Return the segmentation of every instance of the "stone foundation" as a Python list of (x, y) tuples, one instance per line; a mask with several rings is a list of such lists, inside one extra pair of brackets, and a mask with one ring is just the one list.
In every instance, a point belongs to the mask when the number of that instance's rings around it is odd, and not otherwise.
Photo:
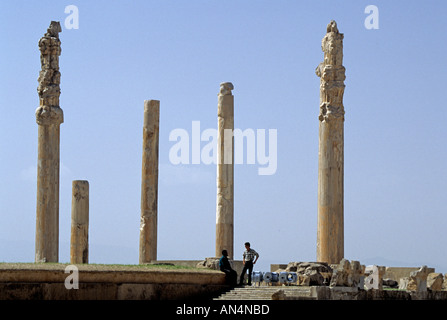
[(219, 271), (190, 269), (166, 270), (141, 267), (110, 266), (78, 265), (79, 275), (79, 289), (66, 289), (64, 280), (72, 274), (64, 272), (67, 265), (60, 264), (54, 265), (26, 264), (18, 267), (7, 264), (0, 264), (0, 300), (117, 300), (193, 300), (197, 299), (204, 300), (211, 299), (229, 287), (225, 284), (225, 275)]

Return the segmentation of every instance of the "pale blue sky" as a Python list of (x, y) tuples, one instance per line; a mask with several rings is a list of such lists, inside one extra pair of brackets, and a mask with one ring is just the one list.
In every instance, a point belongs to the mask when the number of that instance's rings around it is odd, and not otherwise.
[[(169, 161), (169, 133), (178, 127), (191, 132), (192, 121), (200, 121), (202, 130), (217, 126), (217, 95), (221, 81), (230, 81), (234, 84), (235, 108), (235, 127), (242, 129), (278, 129), (278, 168), (273, 176), (258, 176), (258, 165), (235, 165), (235, 258), (242, 255), (244, 242), (249, 240), (260, 255), (258, 269), (266, 271), (271, 263), (286, 263), (290, 261), (312, 261), (316, 258), (319, 82), (314, 69), (322, 60), (321, 41), (329, 21), (334, 18), (344, 36), (345, 96), (345, 257), (365, 263), (413, 266), (425, 264), (447, 273), (447, 211), (445, 203), (447, 187), (446, 104), (445, 100), (446, 44), (445, 1), (197, 1), (6, 1), (0, 2), (0, 26), (3, 47), (0, 62), (0, 133), (0, 261), (34, 261), (37, 145), (37, 128), (34, 112), (38, 105), (37, 79), (40, 68), (38, 41), (44, 34), (51, 20), (61, 21), (61, 104), (65, 117), (61, 130), (60, 239), (60, 262), (69, 262), (71, 180), (86, 179), (90, 184), (90, 263), (138, 263), (143, 107), (145, 99), (161, 100), (158, 259), (201, 259), (214, 255), (216, 191), (216, 165), (192, 165), (173, 166)], [(365, 7), (371, 3), (379, 8), (379, 30), (368, 30), (364, 27)], [(79, 29), (68, 30), (64, 26), (66, 5), (79, 7)]]

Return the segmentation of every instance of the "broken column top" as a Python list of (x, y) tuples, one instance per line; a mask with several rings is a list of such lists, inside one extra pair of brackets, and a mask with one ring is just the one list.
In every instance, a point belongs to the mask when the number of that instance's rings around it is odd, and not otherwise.
[(62, 30), (59, 21), (51, 21), (50, 25), (43, 37), (39, 40), (38, 44), (40, 52), (41, 68), (38, 79), (39, 84), (37, 89), (40, 103), (36, 111), (36, 120), (38, 124), (59, 124), (63, 122), (63, 113), (59, 106), (60, 86), (59, 57), (61, 53), (61, 42), (59, 38), (59, 34)]
[(46, 32), (45, 37), (54, 37), (59, 38), (59, 33), (62, 32), (61, 26), (59, 21), (51, 21), (49, 28), (47, 30), (47, 34)]
[(338, 30), (336, 21), (332, 20), (331, 21), (327, 26), (327, 33), (334, 32), (338, 33), (339, 32)]
[(325, 67), (329, 68), (334, 67), (340, 69), (343, 73), (337, 75), (336, 79), (330, 77), (324, 80), (334, 80), (343, 81), (344, 79), (344, 68), (342, 64), (343, 62), (343, 41), (344, 35), (339, 32), (336, 21), (332, 20), (327, 26), (327, 34), (323, 37), (321, 46), (324, 53), (324, 61), (319, 64), (316, 69), (316, 73), (318, 77), (322, 77)]
[(322, 49), (324, 53), (324, 65), (334, 65), (341, 66), (343, 61), (343, 42), (344, 34), (340, 33), (337, 27), (337, 23), (333, 19), (327, 26), (327, 33), (322, 40)]
[(336, 21), (332, 20), (327, 26), (327, 34), (323, 37), (321, 46), (324, 53), (324, 59), (317, 67), (315, 71), (317, 76), (320, 77), (320, 113), (319, 117), (320, 121), (327, 121), (333, 118), (344, 119), (343, 94), (344, 94), (345, 67), (342, 65), (343, 61), (343, 41), (344, 35), (339, 32)]
[(230, 82), (224, 82), (220, 84), (220, 90), (219, 95), (232, 95), (232, 92), (231, 92), (234, 88), (233, 84)]

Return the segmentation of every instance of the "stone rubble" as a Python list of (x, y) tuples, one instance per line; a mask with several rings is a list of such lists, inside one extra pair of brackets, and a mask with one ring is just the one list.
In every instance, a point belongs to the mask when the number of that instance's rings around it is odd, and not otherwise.
[(340, 263), (333, 273), (331, 278), (330, 287), (334, 287), (338, 286), (343, 287), (358, 287), (363, 289), (364, 283), (365, 266), (361, 265), (359, 261), (354, 261), (354, 260), (350, 262), (346, 259), (341, 259)]
[(432, 291), (441, 291), (444, 283), (444, 279), (442, 273), (429, 273), (427, 277), (427, 288)]
[(326, 280), (327, 283), (332, 273), (332, 269), (327, 263), (309, 262), (290, 262), (284, 270), (280, 269), (275, 272), (279, 272), (283, 271), (290, 272), (296, 272), (298, 280), (297, 279), (297, 284), (302, 286), (317, 285), (324, 285)]
[(419, 270), (411, 272), (408, 280), (408, 284), (406, 290), (412, 291), (423, 292), (427, 290), (427, 279), (428, 275), (427, 266), (423, 265)]

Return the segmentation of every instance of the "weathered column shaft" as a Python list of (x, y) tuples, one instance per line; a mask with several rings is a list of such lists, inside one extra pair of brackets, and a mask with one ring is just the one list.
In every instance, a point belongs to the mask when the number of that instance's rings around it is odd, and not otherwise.
[(42, 125), (38, 127), (38, 155), (37, 178), (37, 195), (36, 218), (36, 253), (35, 262), (58, 262), (59, 217), (59, 153), (60, 155), (59, 144), (60, 134), (59, 125)]
[(159, 130), (160, 102), (156, 100), (145, 100), (144, 105), (143, 145), (142, 170), (141, 201), (140, 241), (139, 254), (139, 264), (146, 263), (157, 260), (157, 228), (158, 206), (158, 172), (159, 150)]
[(76, 180), (72, 182), (72, 196), (71, 219), (71, 233), (70, 256), (70, 264), (84, 264), (88, 263), (88, 247), (89, 211), (89, 185), (88, 181), (80, 180)]
[(63, 112), (59, 105), (60, 88), (59, 57), (61, 50), (59, 36), (61, 29), (59, 22), (52, 21), (45, 35), (39, 40), (39, 46), (42, 69), (39, 74), (38, 83), (39, 81), (38, 91), (40, 104), (35, 113), (38, 126), (38, 155), (37, 178), (36, 236), (35, 251), (35, 262), (58, 262), (59, 215), (59, 180), (60, 158), (60, 125), (63, 121)]
[(344, 114), (343, 97), (344, 91), (345, 69), (342, 64), (343, 56), (343, 34), (339, 33), (335, 21), (331, 21), (327, 27), (327, 33), (322, 42), (322, 49), (324, 53), (324, 61), (317, 67), (316, 74), (321, 78), (320, 83), (319, 148), (318, 195), (318, 220), (317, 243), (317, 261), (335, 264), (340, 262), (344, 256), (344, 220), (343, 216), (344, 204)]
[(233, 85), (228, 82), (221, 84), (220, 92), (218, 96), (218, 137), (217, 160), (217, 197), (216, 220), (216, 257), (221, 256), (223, 249), (227, 250), (229, 259), (233, 259), (233, 255), (234, 227), (233, 223), (234, 219), (234, 140), (233, 136), (234, 126), (234, 96), (232, 95)]

